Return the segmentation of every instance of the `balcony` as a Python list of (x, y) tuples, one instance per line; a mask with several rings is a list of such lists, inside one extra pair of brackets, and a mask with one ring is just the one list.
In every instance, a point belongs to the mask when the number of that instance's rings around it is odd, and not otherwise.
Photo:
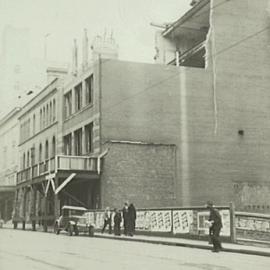
[(206, 45), (204, 40), (203, 42), (196, 43), (196, 45), (182, 53), (183, 54), (178, 54), (180, 53), (176, 52), (176, 57), (171, 61), (167, 64), (170, 65), (182, 66), (193, 67), (204, 68), (205, 66), (205, 56), (206, 50), (205, 52), (205, 47)]
[(39, 163), (20, 171), (17, 174), (17, 184), (19, 184), (41, 176), (51, 173), (55, 173), (58, 171), (79, 171), (98, 172), (99, 170), (98, 165), (99, 167), (100, 162), (98, 161), (98, 157), (74, 156), (60, 155), (56, 156)]

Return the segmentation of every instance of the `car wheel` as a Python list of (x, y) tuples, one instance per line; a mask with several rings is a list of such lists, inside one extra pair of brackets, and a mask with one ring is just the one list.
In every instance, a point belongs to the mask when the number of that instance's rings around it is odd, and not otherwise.
[(55, 224), (54, 228), (54, 232), (58, 235), (60, 232), (59, 227), (58, 229), (58, 224)]
[(72, 236), (73, 234), (73, 227), (74, 226), (70, 225), (69, 224), (68, 231), (69, 236)]
[(94, 227), (92, 226), (90, 226), (88, 232), (89, 236), (92, 237), (94, 236)]
[(74, 229), (75, 235), (78, 236), (79, 235), (79, 231), (77, 226), (75, 224)]

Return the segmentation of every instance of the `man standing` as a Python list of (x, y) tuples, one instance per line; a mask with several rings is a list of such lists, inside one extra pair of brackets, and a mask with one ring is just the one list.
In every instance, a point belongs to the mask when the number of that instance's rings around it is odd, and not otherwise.
[(211, 237), (213, 245), (213, 249), (212, 252), (218, 252), (222, 249), (221, 244), (220, 237), (219, 237), (222, 226), (222, 221), (221, 216), (218, 210), (213, 207), (213, 202), (209, 201), (208, 200), (206, 208), (207, 207), (209, 209), (210, 213), (209, 218), (210, 228), (212, 232)]
[(129, 229), (128, 230), (128, 234), (129, 236), (133, 236), (135, 232), (136, 222), (136, 211), (135, 207), (132, 202), (128, 208), (128, 213), (129, 221), (128, 225)]
[(104, 225), (101, 232), (104, 233), (104, 231), (108, 224), (109, 228), (109, 234), (113, 233), (112, 232), (112, 223), (111, 225), (112, 214), (109, 207), (106, 207), (103, 217), (104, 221)]
[(128, 233), (129, 215), (128, 217), (128, 206), (129, 206), (128, 202), (125, 202), (122, 212), (123, 218), (124, 231), (124, 235), (127, 235)]

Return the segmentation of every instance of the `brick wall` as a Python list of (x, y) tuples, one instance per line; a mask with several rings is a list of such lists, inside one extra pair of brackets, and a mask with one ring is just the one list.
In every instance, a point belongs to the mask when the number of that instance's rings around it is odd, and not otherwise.
[[(161, 66), (110, 61), (102, 65), (102, 136), (103, 142), (111, 139), (141, 141), (176, 144), (176, 183), (177, 205), (201, 205), (208, 199), (214, 200), (216, 204), (226, 204), (234, 199), (233, 182), (251, 182), (258, 183), (269, 182), (270, 165), (270, 112), (269, 83), (270, 53), (267, 48), (270, 41), (269, 29), (262, 31), (269, 23), (269, 15), (267, 9), (268, 1), (228, 1), (221, 5), (222, 0), (217, 0), (212, 2), (219, 7), (212, 9), (211, 25), (214, 31), (209, 37), (207, 60), (208, 65), (206, 69)], [(240, 135), (238, 130), (243, 130), (244, 134)], [(215, 57), (211, 58), (211, 48)], [(260, 33), (251, 38), (256, 32)], [(212, 67), (215, 62), (215, 71)], [(213, 46), (215, 42), (215, 51)]]
[(125, 201), (133, 202), (136, 207), (161, 207), (175, 205), (175, 195), (174, 191), (175, 181), (175, 146), (171, 145), (166, 145), (119, 143), (114, 143), (108, 143), (104, 146), (109, 149), (108, 153), (105, 158), (101, 178), (101, 207), (109, 206), (122, 208)]

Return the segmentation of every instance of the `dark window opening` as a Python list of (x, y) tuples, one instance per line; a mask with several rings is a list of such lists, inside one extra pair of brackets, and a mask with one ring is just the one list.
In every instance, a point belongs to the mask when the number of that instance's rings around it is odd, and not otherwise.
[(73, 135), (69, 134), (65, 136), (64, 137), (64, 151), (65, 155), (71, 155), (72, 153), (72, 136)]
[(93, 87), (94, 79), (93, 74), (85, 80), (86, 90), (86, 104), (91, 104), (93, 101)]
[(52, 142), (52, 149), (51, 156), (54, 157), (56, 153), (56, 144), (55, 137), (53, 137)]
[(85, 127), (85, 143), (86, 153), (90, 153), (93, 152), (93, 123), (90, 124), (86, 126)]
[(79, 111), (82, 107), (82, 83), (81, 83), (75, 87), (75, 111)]
[(82, 129), (79, 129), (74, 132), (74, 149), (75, 155), (79, 156), (82, 155)]
[(68, 93), (64, 95), (64, 118), (65, 118), (69, 117), (72, 113), (72, 91), (69, 91)]

